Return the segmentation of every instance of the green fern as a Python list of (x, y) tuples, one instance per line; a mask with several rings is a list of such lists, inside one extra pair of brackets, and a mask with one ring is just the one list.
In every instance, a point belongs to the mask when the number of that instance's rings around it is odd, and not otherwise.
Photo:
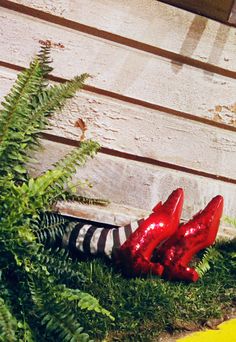
[[(44, 281), (42, 277), (40, 279), (36, 279), (32, 277), (29, 283), (29, 286), (31, 293), (32, 298), (35, 305), (37, 314), (40, 318), (42, 323), (50, 334), (61, 341), (70, 342), (78, 341), (82, 341), (86, 342), (89, 341), (89, 336), (84, 332), (77, 319), (75, 314), (71, 308), (70, 302), (67, 300), (60, 300), (61, 294), (68, 291), (66, 287), (61, 288), (60, 286), (53, 286), (49, 283)], [(47, 293), (47, 296), (44, 294)]]
[(43, 48), (37, 57), (31, 64), (30, 68), (25, 71), (18, 76), (17, 80), (10, 93), (1, 104), (4, 108), (0, 113), (0, 149), (1, 173), (5, 173), (12, 172), (20, 178), (27, 173), (25, 164), (28, 160), (28, 152), (33, 149), (39, 147), (39, 135), (49, 124), (49, 119), (51, 115), (55, 110), (62, 109), (68, 99), (75, 95), (77, 90), (81, 89), (85, 80), (90, 76), (87, 74), (83, 74), (74, 78), (74, 79), (63, 84), (47, 87), (47, 83), (45, 83), (45, 78), (52, 69), (49, 65), (49, 52), (48, 48)]
[[(53, 242), (62, 236), (66, 226), (65, 220), (57, 215), (50, 213), (57, 200), (65, 198), (68, 184), (77, 167), (84, 165), (88, 158), (93, 157), (99, 149), (98, 143), (90, 140), (81, 143), (51, 169), (36, 178), (31, 178), (28, 174), (25, 164), (29, 158), (29, 152), (39, 147), (40, 143), (39, 137), (41, 132), (48, 127), (50, 118), (56, 110), (62, 109), (68, 98), (72, 97), (82, 86), (88, 75), (84, 74), (60, 85), (48, 86), (48, 82), (45, 78), (52, 71), (50, 56), (48, 48), (42, 48), (40, 52), (30, 65), (29, 69), (22, 72), (3, 103), (3, 108), (0, 112), (0, 264), (1, 273), (0, 294), (0, 341), (39, 341), (43, 340), (72, 341), (89, 341), (89, 336), (84, 333), (79, 321), (82, 307), (107, 316), (112, 319), (111, 314), (99, 305), (98, 301), (91, 296), (82, 292), (76, 287), (83, 282), (83, 276), (79, 269), (79, 265), (75, 266), (67, 253), (56, 250), (47, 250), (42, 243)], [(73, 282), (74, 289), (67, 287), (67, 278)]]
[[(50, 190), (47, 194), (49, 202), (61, 199), (61, 194), (64, 193), (65, 188), (65, 184), (69, 181), (76, 170), (76, 167), (80, 167), (84, 165), (88, 157), (94, 157), (94, 156), (100, 147), (98, 143), (91, 140), (87, 141), (81, 142), (78, 148), (73, 150), (62, 159), (54, 165), (53, 171), (47, 171), (50, 172), (57, 173), (58, 177), (55, 178)], [(44, 178), (48, 178), (46, 173), (42, 178), (43, 183), (44, 182)]]
[(51, 52), (49, 47), (45, 46), (41, 46), (41, 48), (37, 56), (39, 60), (41, 66), (43, 77), (44, 75), (44, 81), (43, 86), (47, 86), (48, 83), (46, 77), (51, 73), (49, 72), (53, 71), (53, 67), (51, 66), (52, 62), (52, 60), (50, 54)]
[(203, 276), (206, 272), (210, 270), (211, 266), (211, 263), (213, 263), (220, 258), (222, 258), (222, 257), (219, 251), (218, 251), (212, 246), (206, 249), (203, 255), (202, 259), (197, 265), (195, 268), (200, 277), (204, 277)]
[(77, 288), (78, 284), (82, 284), (86, 281), (84, 274), (80, 271), (80, 266), (77, 261), (73, 261), (69, 255), (68, 251), (64, 249), (56, 248), (46, 249), (42, 247), (41, 251), (36, 258), (38, 263), (46, 266), (47, 271), (57, 279), (57, 282), (61, 284), (66, 284), (64, 285), (70, 284), (70, 287)]
[(18, 340), (16, 338), (17, 322), (15, 318), (10, 311), (6, 304), (2, 298), (0, 298), (0, 341), (5, 342), (14, 342)]
[(33, 95), (36, 95), (37, 91), (42, 80), (42, 71), (37, 57), (31, 64), (29, 69), (27, 69), (17, 76), (17, 80), (11, 90), (9, 94), (5, 96), (5, 100), (1, 104), (5, 108), (1, 110), (0, 123), (0, 136), (1, 148), (4, 140), (6, 141), (9, 139), (13, 138), (12, 132), (14, 129), (19, 130), (21, 127), (21, 120), (19, 120), (19, 117), (28, 121), (29, 107), (30, 101)]
[(96, 198), (92, 198), (84, 196), (82, 196), (76, 193), (72, 192), (68, 190), (65, 190), (63, 199), (69, 201), (75, 201), (85, 205), (92, 205), (107, 206), (110, 202), (107, 200)]
[(66, 221), (61, 215), (57, 215), (53, 213), (41, 213), (40, 217), (39, 218), (32, 227), (32, 229), (37, 237), (38, 241), (44, 244), (52, 244), (56, 241), (57, 237), (62, 237), (65, 231), (66, 227)]

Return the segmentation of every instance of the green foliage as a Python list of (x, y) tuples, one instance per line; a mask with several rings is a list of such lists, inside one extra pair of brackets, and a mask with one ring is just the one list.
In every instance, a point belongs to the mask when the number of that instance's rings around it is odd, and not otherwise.
[(83, 196), (81, 196), (77, 194), (70, 191), (65, 191), (65, 193), (64, 194), (66, 199), (72, 201), (76, 201), (82, 204), (89, 205), (94, 205), (107, 206), (109, 203), (109, 201), (107, 200), (95, 198), (91, 198)]
[[(210, 270), (211, 266), (219, 260), (223, 258), (223, 255), (213, 246), (211, 246), (204, 251), (204, 253), (201, 258), (200, 262), (197, 263), (195, 267), (197, 271), (201, 278), (207, 271), (209, 271)], [(236, 219), (226, 216), (223, 218), (223, 222), (224, 222), (231, 225), (232, 226), (236, 227)], [(230, 257), (230, 261), (232, 265), (236, 265), (236, 248), (235, 250), (230, 252), (228, 256)]]
[(227, 223), (236, 228), (236, 218), (232, 218), (227, 216), (226, 215), (223, 219), (225, 223)]
[[(70, 192), (67, 186), (77, 166), (83, 166), (88, 157), (93, 157), (100, 145), (92, 141), (84, 141), (50, 170), (36, 178), (31, 178), (24, 164), (29, 160), (29, 152), (39, 147), (40, 133), (49, 125), (49, 119), (56, 110), (62, 109), (67, 99), (74, 95), (82, 86), (88, 75), (84, 74), (64, 84), (50, 87), (46, 78), (51, 69), (50, 52), (48, 48), (42, 48), (39, 54), (33, 61), (28, 69), (21, 73), (11, 91), (2, 104), (3, 108), (0, 112), (0, 291), (0, 341), (9, 342), (90, 341), (89, 335), (99, 340), (116, 341), (148, 341), (158, 337), (162, 331), (171, 331), (180, 327), (180, 322), (188, 321), (203, 325), (210, 317), (218, 317), (228, 310), (236, 298), (236, 242), (232, 241), (224, 244), (217, 244), (212, 250), (208, 250), (198, 267), (203, 277), (197, 284), (172, 283), (158, 278), (127, 280), (101, 261), (81, 262), (72, 260), (67, 252), (56, 248), (57, 239), (63, 234), (68, 223), (64, 218), (49, 212), (57, 199), (76, 199), (83, 203), (107, 203), (96, 199), (88, 199)], [(52, 250), (44, 247), (52, 243), (56, 244)]]
[(101, 314), (112, 319), (111, 314), (100, 305), (97, 299), (78, 288), (78, 283), (83, 282), (84, 278), (78, 267), (69, 257), (66, 252), (47, 250), (42, 243), (55, 241), (57, 237), (63, 233), (65, 219), (49, 213), (57, 199), (66, 198), (66, 186), (75, 172), (77, 167), (84, 165), (87, 159), (94, 156), (100, 146), (92, 140), (81, 142), (75, 149), (38, 178), (31, 178), (27, 171), (25, 164), (29, 159), (29, 152), (39, 147), (39, 141), (40, 133), (49, 125), (49, 119), (56, 110), (62, 109), (68, 98), (72, 97), (83, 85), (88, 75), (83, 74), (64, 84), (49, 86), (46, 77), (51, 70), (50, 52), (48, 48), (42, 48), (39, 54), (25, 71), (19, 75), (14, 85), (2, 104), (3, 108), (0, 112), (0, 264), (0, 340), (5, 342), (16, 341), (89, 341), (89, 338), (81, 326), (81, 309)]
[(211, 264), (214, 264), (218, 259), (222, 258), (222, 256), (216, 248), (211, 246), (212, 247), (209, 247), (205, 250), (202, 258), (195, 268), (201, 278), (207, 271), (209, 271), (211, 267)]
[(1, 297), (0, 299), (0, 341), (15, 341), (16, 339), (16, 334), (15, 336), (17, 326), (16, 321), (16, 320), (12, 315), (3, 299)]
[(110, 264), (106, 264), (100, 260), (80, 263), (80, 269), (86, 278), (79, 282), (82, 289), (96, 297), (100, 297), (101, 304), (105, 306), (115, 317), (115, 322), (99, 317), (95, 317), (89, 311), (83, 317), (83, 325), (95, 340), (118, 341), (130, 341), (139, 342), (157, 341), (162, 332), (174, 332), (187, 329), (199, 329), (212, 319), (223, 318), (225, 314), (230, 314), (232, 309), (235, 305), (236, 295), (236, 268), (232, 265), (231, 253), (236, 250), (236, 240), (218, 243), (214, 246), (215, 252), (219, 253), (222, 257), (214, 259), (210, 269), (202, 278), (195, 283), (174, 282), (151, 276), (147, 279), (126, 279), (112, 269)]

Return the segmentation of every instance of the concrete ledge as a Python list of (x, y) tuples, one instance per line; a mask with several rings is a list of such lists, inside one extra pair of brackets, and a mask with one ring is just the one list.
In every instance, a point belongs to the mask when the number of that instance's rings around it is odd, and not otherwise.
[[(146, 211), (141, 209), (132, 207), (130, 206), (112, 203), (106, 206), (90, 205), (86, 205), (76, 202), (68, 201), (63, 202), (58, 202), (54, 210), (58, 211), (62, 215), (70, 217), (87, 219), (88, 220), (114, 225), (121, 226), (128, 223), (133, 220), (142, 218), (148, 216), (150, 213), (150, 211)], [(232, 238), (236, 237), (236, 228), (229, 226), (225, 225), (223, 222), (218, 233), (218, 238)], [(189, 218), (182, 218), (182, 222), (186, 222)]]

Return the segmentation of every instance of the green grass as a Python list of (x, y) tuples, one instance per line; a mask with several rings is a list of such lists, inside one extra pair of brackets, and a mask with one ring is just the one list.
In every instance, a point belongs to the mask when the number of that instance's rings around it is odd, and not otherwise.
[(187, 325), (201, 326), (208, 320), (212, 318), (218, 318), (229, 311), (236, 303), (236, 263), (232, 256), (236, 249), (236, 241), (231, 242), (218, 243), (216, 247), (220, 252), (222, 257), (215, 259), (209, 271), (198, 282), (189, 284), (182, 282), (171, 282), (155, 277), (150, 277), (146, 279), (126, 279), (116, 271), (110, 265), (99, 259), (91, 261), (80, 262), (79, 269), (85, 276), (79, 285), (81, 289), (94, 295), (106, 309), (108, 309), (115, 318), (114, 322), (97, 316), (93, 313), (81, 313), (81, 322), (85, 329), (95, 340), (116, 341), (157, 341), (160, 334), (166, 331), (173, 332)]

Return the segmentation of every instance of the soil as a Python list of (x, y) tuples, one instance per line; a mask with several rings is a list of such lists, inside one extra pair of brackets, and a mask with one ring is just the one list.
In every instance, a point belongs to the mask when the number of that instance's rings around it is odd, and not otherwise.
[(236, 318), (236, 307), (235, 307), (231, 309), (230, 313), (227, 314), (220, 318), (216, 319), (212, 319), (206, 322), (206, 324), (200, 329), (201, 328), (196, 329), (196, 325), (192, 324), (193, 329), (189, 329), (190, 327), (189, 325), (185, 327), (185, 331), (177, 332), (173, 334), (165, 333), (162, 334), (158, 340), (152, 342), (175, 342), (179, 339), (187, 336), (193, 333), (194, 332), (203, 330), (208, 329), (216, 329), (218, 325), (228, 320)]

